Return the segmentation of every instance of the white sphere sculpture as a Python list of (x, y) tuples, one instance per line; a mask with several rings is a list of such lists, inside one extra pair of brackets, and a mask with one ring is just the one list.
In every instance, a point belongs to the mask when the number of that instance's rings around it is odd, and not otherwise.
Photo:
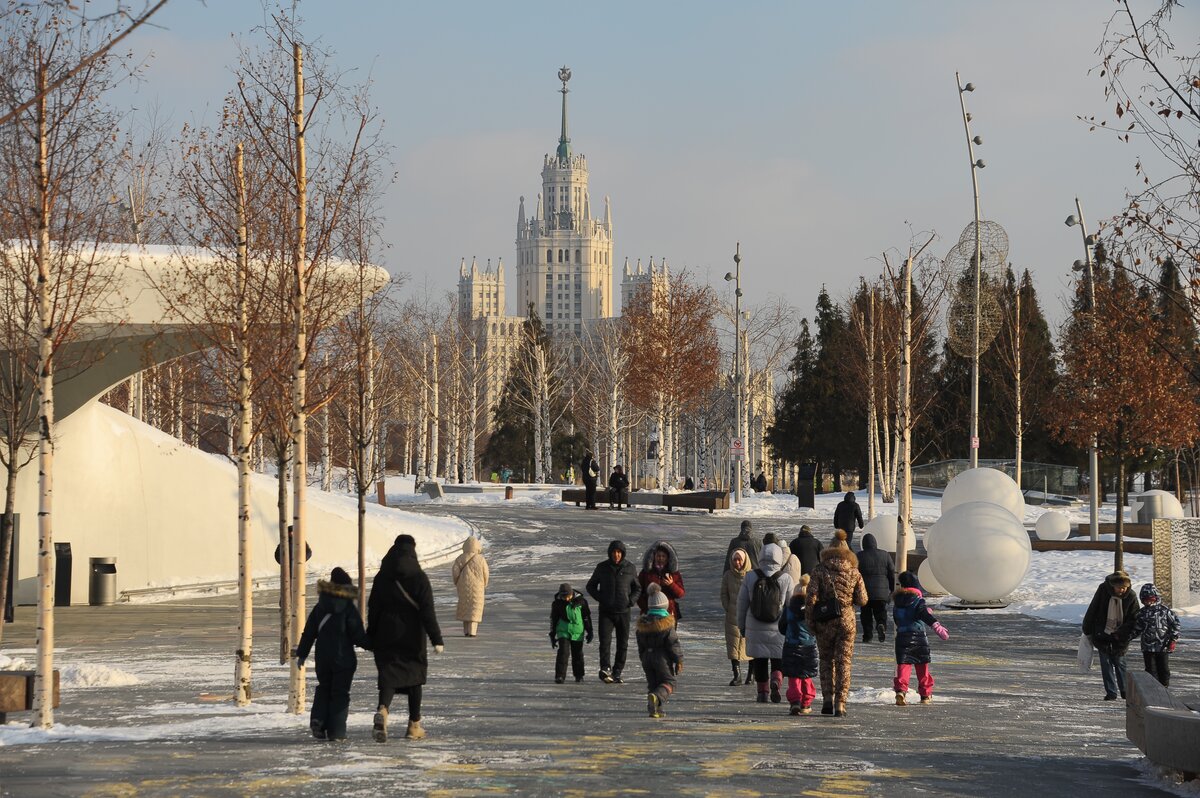
[(1057, 541), (1066, 540), (1070, 533), (1070, 523), (1068, 517), (1061, 512), (1054, 510), (1049, 510), (1038, 518), (1035, 527), (1036, 536), (1040, 540), (1053, 540)]
[(920, 564), (917, 572), (918, 580), (927, 593), (932, 595), (943, 594), (948, 592), (940, 583), (933, 574), (931, 565), (928, 558)]
[(966, 601), (994, 601), (1007, 596), (1021, 583), (1029, 567), (1031, 554), (1031, 543), (1023, 524), (1010, 512), (1000, 505), (980, 501), (957, 505), (938, 519), (935, 545), (929, 556), (930, 567), (937, 581), (950, 593)]
[[(1182, 505), (1174, 494), (1165, 490), (1154, 489), (1142, 493), (1134, 497), (1135, 501), (1153, 496), (1161, 498), (1162, 519), (1183, 519), (1185, 515)], [(1131, 520), (1137, 520), (1136, 508), (1131, 507)]]
[(996, 469), (983, 467), (966, 470), (952, 479), (947, 486), (942, 496), (941, 507), (943, 514), (960, 505), (970, 502), (989, 502), (1004, 507), (1019, 521), (1023, 522), (1026, 510), (1023, 495), (1013, 479), (1003, 472)]
[[(897, 549), (898, 523), (898, 516), (884, 514), (876, 516), (866, 523), (862, 530), (863, 535), (869, 533), (874, 535), (879, 548), (884, 551), (895, 553)], [(916, 551), (916, 540), (912, 530), (910, 528), (907, 542), (909, 551)]]

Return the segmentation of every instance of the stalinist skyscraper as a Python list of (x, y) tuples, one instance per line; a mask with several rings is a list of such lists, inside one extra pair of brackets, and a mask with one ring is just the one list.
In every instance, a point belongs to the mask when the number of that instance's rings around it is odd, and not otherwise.
[(545, 156), (542, 172), (542, 191), (538, 196), (534, 213), (528, 219), (523, 196), (518, 211), (516, 246), (518, 294), (518, 315), (526, 316), (531, 305), (552, 332), (580, 335), (584, 322), (612, 316), (613, 264), (614, 237), (609, 199), (605, 197), (602, 218), (594, 218), (591, 211), (586, 156), (573, 154), (568, 133), (567, 86), (572, 72), (565, 66), (559, 70), (562, 99), (561, 133), (556, 153)]

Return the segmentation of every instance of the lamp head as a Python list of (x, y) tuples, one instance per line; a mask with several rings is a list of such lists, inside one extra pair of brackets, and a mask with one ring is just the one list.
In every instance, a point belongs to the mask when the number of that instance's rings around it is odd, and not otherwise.
[(725, 282), (726, 281), (732, 281), (735, 279), (733, 273), (731, 272), (727, 272), (724, 277)]
[(973, 92), (975, 89), (974, 83), (969, 82), (961, 89), (966, 92)]
[(974, 144), (978, 145), (982, 145), (983, 141), (981, 135), (975, 135), (972, 140)]
[(1078, 224), (1078, 218), (1074, 215), (1069, 215), (1065, 221), (1066, 226), (1074, 226)]
[(1085, 268), (1085, 264), (1082, 260), (1076, 259), (1072, 266), (1072, 270), (1077, 272), (1081, 271)]
[(735, 295), (739, 298), (743, 296), (743, 293), (739, 286), (735, 291)]
[(1096, 236), (1093, 234), (1089, 234), (1085, 239), (1085, 244), (1088, 246), (1094, 246), (1096, 243)]
[(974, 165), (977, 169), (984, 169), (986, 165), (982, 159), (977, 159)]

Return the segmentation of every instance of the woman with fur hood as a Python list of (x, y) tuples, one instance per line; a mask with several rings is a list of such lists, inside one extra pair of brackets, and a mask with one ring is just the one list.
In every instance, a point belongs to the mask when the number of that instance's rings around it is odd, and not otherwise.
[(846, 543), (846, 532), (838, 529), (831, 544), (822, 550), (819, 565), (813, 570), (807, 592), (806, 619), (817, 640), (820, 659), (820, 677), (823, 700), (822, 715), (847, 715), (846, 704), (851, 682), (851, 668), (856, 635), (855, 606), (862, 607), (868, 600), (862, 577), (857, 568), (857, 559)]
[(456, 587), (458, 598), (455, 618), (463, 623), (463, 632), (465, 637), (476, 637), (479, 623), (483, 615), (485, 600), (485, 590), (489, 581), (490, 574), (488, 565), (481, 552), (481, 545), (478, 538), (471, 536), (464, 541), (461, 555), (454, 562), (452, 568), (452, 579)]
[[(740, 670), (742, 663), (750, 660), (746, 653), (745, 639), (739, 628), (737, 615), (738, 607), (738, 597), (745, 578), (750, 569), (750, 561), (746, 551), (740, 548), (734, 550), (729, 557), (729, 567), (723, 574), (720, 597), (722, 606), (725, 611), (725, 638), (728, 657), (732, 664), (733, 677), (728, 685), (733, 686), (743, 683)], [(744, 683), (749, 684), (752, 680), (752, 671), (748, 668)]]
[(678, 622), (682, 617), (679, 603), (685, 593), (682, 577), (678, 569), (678, 560), (674, 548), (663, 539), (652, 544), (643, 555), (642, 569), (637, 578), (642, 591), (638, 599), (638, 606), (643, 613), (647, 611), (647, 590), (651, 584), (657, 584), (667, 599), (669, 612)]
[[(767, 703), (769, 690), (771, 703), (779, 703), (782, 699), (782, 664), (784, 637), (778, 627), (778, 621), (794, 588), (792, 578), (782, 567), (786, 551), (775, 543), (763, 545), (757, 568), (748, 572), (738, 597), (738, 626), (746, 636), (746, 653), (752, 658), (751, 665), (757, 685), (757, 703)], [(767, 614), (756, 614), (752, 609), (757, 582), (769, 579), (775, 583), (779, 602), (773, 607), (766, 608)]]
[(1129, 644), (1139, 605), (1130, 588), (1131, 582), (1129, 577), (1124, 571), (1116, 571), (1108, 576), (1098, 587), (1083, 618), (1082, 631), (1089, 639), (1099, 655), (1101, 673), (1105, 691), (1104, 701), (1115, 700), (1119, 696), (1125, 698), (1124, 680), (1126, 668), (1124, 656)]

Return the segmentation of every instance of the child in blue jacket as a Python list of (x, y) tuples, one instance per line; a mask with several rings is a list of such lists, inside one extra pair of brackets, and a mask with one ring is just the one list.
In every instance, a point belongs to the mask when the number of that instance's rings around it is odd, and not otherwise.
[(345, 741), (351, 684), (357, 667), (357, 657), (353, 647), (368, 648), (368, 640), (356, 603), (358, 594), (349, 575), (342, 568), (334, 568), (329, 581), (318, 580), (318, 600), (307, 620), (295, 654), (301, 667), (315, 643), (316, 649), (315, 668), (318, 684), (315, 690), (310, 718), (310, 729), (317, 740)]
[(805, 623), (805, 605), (806, 593), (810, 578), (808, 574), (803, 574), (780, 618), (778, 628), (785, 636), (781, 671), (788, 680), (787, 698), (789, 702), (791, 715), (810, 714), (816, 691), (813, 679), (819, 675), (819, 656), (815, 637)]
[(897, 664), (894, 685), (896, 706), (905, 706), (911, 670), (915, 667), (918, 681), (918, 691), (922, 705), (931, 703), (934, 680), (929, 671), (931, 656), (926, 628), (930, 626), (943, 641), (949, 639), (949, 633), (927, 608), (917, 577), (911, 572), (907, 571), (899, 575), (900, 588), (893, 595), (893, 616), (896, 629), (895, 651)]

